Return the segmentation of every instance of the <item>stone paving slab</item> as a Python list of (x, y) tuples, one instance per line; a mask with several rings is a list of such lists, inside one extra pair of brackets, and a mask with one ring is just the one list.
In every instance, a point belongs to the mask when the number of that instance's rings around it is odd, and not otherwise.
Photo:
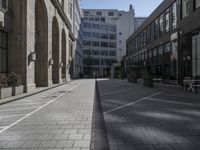
[[(148, 88), (140, 86), (137, 84), (128, 83), (127, 81), (117, 80), (102, 80), (98, 82), (101, 102), (103, 110), (110, 150), (200, 150), (200, 95), (194, 95), (190, 93), (184, 93), (183, 88), (159, 84), (154, 88)], [(127, 89), (132, 87), (132, 89)]]
[[(32, 149), (43, 149), (82, 150), (88, 150), (90, 146), (91, 134), (93, 109), (95, 92), (95, 80), (80, 80), (76, 82), (77, 87), (67, 93), (48, 105), (21, 121), (4, 132), (0, 133), (0, 149)], [(53, 90), (54, 92), (63, 91), (67, 91), (71, 87), (76, 85), (64, 85)], [(47, 91), (46, 95), (50, 95), (53, 91)], [(30, 97), (37, 99), (41, 95)], [(27, 98), (22, 101), (28, 100)]]

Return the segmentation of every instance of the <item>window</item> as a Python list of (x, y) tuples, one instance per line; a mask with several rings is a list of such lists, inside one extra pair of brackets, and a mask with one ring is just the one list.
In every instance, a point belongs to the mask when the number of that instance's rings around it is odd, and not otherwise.
[(92, 28), (95, 29), (100, 29), (100, 25), (98, 24), (92, 24)]
[(109, 51), (109, 56), (116, 56), (116, 51)]
[(108, 12), (108, 16), (114, 16), (114, 12)]
[(164, 16), (163, 13), (160, 17), (159, 24), (159, 28), (160, 26), (159, 31), (159, 35), (162, 36), (163, 35), (164, 27), (164, 23), (163, 16)]
[(0, 73), (6, 73), (7, 71), (7, 33), (4, 33), (6, 32), (0, 30)]
[(108, 42), (101, 42), (101, 47), (108, 47)]
[(109, 45), (110, 48), (116, 48), (116, 43), (112, 42), (110, 42)]
[(167, 11), (165, 13), (165, 32), (169, 32), (169, 9), (167, 9)]
[(189, 0), (182, 0), (182, 18), (183, 18), (189, 15)]
[(95, 21), (99, 21), (100, 19), (99, 18), (95, 18)]
[(108, 56), (108, 51), (104, 50), (102, 50), (101, 53), (102, 56)]
[(172, 30), (176, 29), (177, 25), (177, 8), (176, 4), (177, 6), (176, 1), (172, 6)]
[(8, 5), (8, 1), (6, 0), (0, 0), (0, 7), (5, 8), (3, 9), (7, 9)]
[(108, 39), (108, 34), (101, 33), (101, 38), (104, 39)]
[(105, 18), (103, 16), (101, 19), (101, 22), (105, 22)]
[(84, 46), (91, 46), (91, 41), (88, 41), (84, 40), (83, 43)]
[(159, 36), (158, 33), (159, 29), (158, 20), (157, 18), (154, 23), (154, 39), (157, 40)]
[(63, 10), (64, 8), (64, 0), (62, 0), (62, 5), (61, 3)]
[(91, 37), (91, 32), (83, 32), (83, 35), (86, 37)]
[(117, 28), (116, 30), (116, 26), (109, 26), (109, 31), (116, 32)]
[(101, 29), (107, 31), (108, 31), (108, 26), (106, 25), (101, 25)]
[(93, 32), (92, 35), (93, 38), (100, 38), (100, 33), (97, 33)]
[(72, 15), (73, 11), (72, 8), (72, 3), (69, 3), (69, 11), (70, 17), (72, 20)]
[(195, 7), (196, 9), (200, 7), (200, 0), (195, 0)]
[(89, 20), (92, 21), (95, 19), (91, 17), (90, 16)]
[(99, 47), (100, 45), (101, 44), (97, 41), (92, 41), (92, 46)]
[(116, 40), (116, 35), (114, 34), (109, 34), (109, 39), (114, 40)]
[(102, 16), (102, 12), (96, 12), (97, 17), (98, 16)]
[(91, 55), (91, 50), (87, 49), (84, 49), (83, 52), (84, 55)]
[(119, 31), (119, 35), (122, 35), (121, 31), (120, 33)]
[(91, 29), (91, 24), (89, 23), (83, 23), (83, 28), (86, 28)]
[(92, 53), (92, 55), (100, 55), (100, 51), (98, 50), (93, 50)]

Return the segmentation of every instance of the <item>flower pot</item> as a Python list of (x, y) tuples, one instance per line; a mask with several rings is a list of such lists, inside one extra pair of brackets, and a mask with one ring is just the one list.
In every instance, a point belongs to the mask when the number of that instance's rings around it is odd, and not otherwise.
[(0, 99), (7, 98), (7, 97), (11, 97), (12, 95), (12, 87), (8, 87), (4, 88), (0, 88)]
[(20, 86), (18, 86), (12, 87), (12, 96), (18, 95), (24, 93), (24, 86), (22, 85)]
[(143, 86), (149, 87), (153, 87), (154, 85), (153, 86), (153, 81), (151, 80), (143, 80)]

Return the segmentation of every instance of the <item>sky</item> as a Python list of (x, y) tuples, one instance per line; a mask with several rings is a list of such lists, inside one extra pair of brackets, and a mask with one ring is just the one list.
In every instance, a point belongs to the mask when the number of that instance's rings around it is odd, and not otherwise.
[(127, 10), (129, 9), (129, 5), (132, 4), (135, 10), (135, 13), (137, 17), (146, 17), (150, 15), (153, 11), (163, 0), (81, 0), (81, 7), (85, 9), (112, 9)]

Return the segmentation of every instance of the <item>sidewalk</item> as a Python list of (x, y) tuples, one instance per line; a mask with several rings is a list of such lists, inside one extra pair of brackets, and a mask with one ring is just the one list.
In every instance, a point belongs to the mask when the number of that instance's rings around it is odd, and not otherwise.
[[(10, 120), (0, 120), (0, 123), (4, 121), (5, 126), (0, 129), (0, 150), (9, 149), (22, 149), (41, 150), (45, 149), (68, 150), (89, 150), (91, 137), (92, 120), (94, 101), (95, 91), (95, 80), (79, 80), (72, 83), (74, 84), (67, 84), (45, 92), (17, 101), (6, 104), (0, 106), (0, 116), (4, 116), (7, 110), (6, 115), (15, 113), (13, 114), (27, 113), (24, 117), (18, 118), (14, 122), (10, 122)], [(14, 106), (21, 105), (18, 107), (22, 108), (21, 104), (29, 102), (33, 105), (35, 101), (35, 105), (31, 108), (37, 107), (36, 108), (28, 112), (24, 110), (20, 112), (19, 109), (9, 109)], [(36, 101), (45, 103), (36, 107)], [(11, 124), (5, 124), (9, 122)]]

